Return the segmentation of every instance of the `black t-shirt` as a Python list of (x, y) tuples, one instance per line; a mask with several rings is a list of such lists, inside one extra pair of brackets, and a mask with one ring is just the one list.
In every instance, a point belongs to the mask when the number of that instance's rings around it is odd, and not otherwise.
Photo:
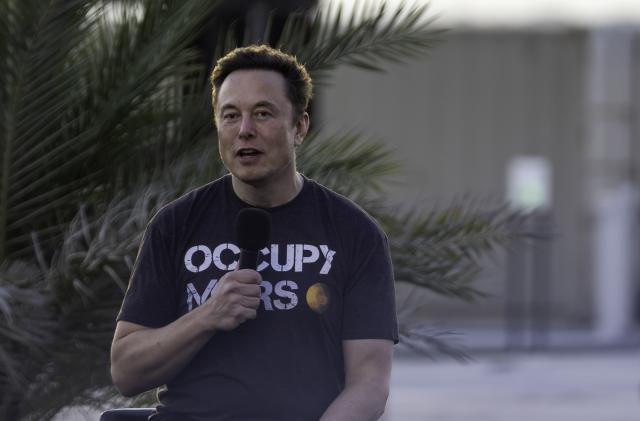
[[(398, 340), (392, 269), (386, 237), (372, 218), (349, 200), (306, 178), (301, 192), (288, 204), (268, 209), (272, 220), (271, 244), (260, 252), (258, 270), (262, 276), (262, 298), (256, 319), (247, 321), (232, 331), (216, 333), (185, 368), (159, 392), (158, 420), (188, 419), (199, 420), (317, 420), (345, 386), (341, 341), (351, 339), (379, 339)], [(216, 281), (235, 268), (240, 251), (234, 243), (234, 222), (239, 210), (248, 206), (233, 193), (230, 176), (226, 176), (189, 193), (161, 210), (147, 227), (132, 276), (118, 319), (154, 328), (167, 325), (201, 304), (215, 292)]]

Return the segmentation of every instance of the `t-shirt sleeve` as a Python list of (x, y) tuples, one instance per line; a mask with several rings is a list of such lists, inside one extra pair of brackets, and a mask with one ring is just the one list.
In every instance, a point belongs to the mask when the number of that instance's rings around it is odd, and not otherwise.
[(141, 244), (128, 287), (119, 313), (116, 321), (126, 321), (154, 328), (165, 326), (177, 318), (178, 309), (176, 295), (174, 259), (169, 252), (170, 247), (168, 239), (162, 232), (159, 223), (156, 218), (148, 225)]
[(398, 329), (395, 305), (395, 289), (392, 264), (387, 237), (376, 225), (357, 241), (355, 246), (352, 270), (352, 275), (346, 280), (344, 294), (342, 339), (388, 339), (398, 343)]

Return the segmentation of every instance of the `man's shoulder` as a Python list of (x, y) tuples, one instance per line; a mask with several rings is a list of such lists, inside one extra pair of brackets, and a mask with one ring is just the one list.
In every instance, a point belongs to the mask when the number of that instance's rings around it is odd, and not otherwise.
[(308, 179), (316, 197), (319, 202), (318, 205), (322, 206), (336, 218), (349, 224), (353, 224), (367, 227), (379, 231), (383, 231), (378, 221), (356, 202), (348, 197), (325, 186), (314, 180)]
[(204, 185), (197, 187), (187, 192), (164, 207), (166, 207), (181, 210), (205, 200), (215, 199), (215, 197), (222, 193), (229, 175), (225, 175)]
[(152, 219), (151, 223), (163, 225), (177, 220), (182, 221), (193, 211), (205, 203), (216, 200), (223, 191), (227, 176), (223, 176), (204, 185), (195, 188), (185, 193), (176, 199), (171, 201), (160, 208)]
[(322, 205), (329, 205), (334, 207), (334, 211), (362, 213), (367, 214), (356, 202), (344, 195), (326, 186), (315, 180), (307, 178), (306, 180), (310, 185), (316, 199), (323, 202)]

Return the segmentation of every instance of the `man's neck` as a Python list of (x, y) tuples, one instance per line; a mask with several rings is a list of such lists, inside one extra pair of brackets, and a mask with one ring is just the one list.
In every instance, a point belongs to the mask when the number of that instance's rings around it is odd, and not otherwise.
[(282, 182), (277, 183), (253, 184), (246, 183), (238, 179), (232, 175), (232, 184), (235, 194), (243, 201), (252, 206), (264, 208), (270, 208), (282, 205), (294, 199), (301, 190), (304, 183), (302, 175), (296, 171), (293, 176)]

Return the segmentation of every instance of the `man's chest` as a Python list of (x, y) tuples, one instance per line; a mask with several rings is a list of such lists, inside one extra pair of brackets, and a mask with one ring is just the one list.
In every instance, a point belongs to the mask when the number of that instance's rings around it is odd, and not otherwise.
[[(262, 276), (259, 314), (264, 313), (263, 317), (272, 312), (286, 312), (295, 317), (307, 315), (315, 317), (319, 315), (332, 318), (339, 315), (344, 279), (346, 275), (342, 257), (346, 254), (337, 238), (321, 226), (309, 224), (305, 227), (279, 224), (274, 227), (271, 240), (267, 246), (260, 250), (256, 269)], [(180, 313), (184, 314), (201, 305), (215, 293), (218, 282), (225, 274), (236, 269), (240, 255), (240, 250), (229, 227), (217, 227), (217, 229), (195, 231), (184, 239), (175, 257), (178, 267), (176, 279)]]

